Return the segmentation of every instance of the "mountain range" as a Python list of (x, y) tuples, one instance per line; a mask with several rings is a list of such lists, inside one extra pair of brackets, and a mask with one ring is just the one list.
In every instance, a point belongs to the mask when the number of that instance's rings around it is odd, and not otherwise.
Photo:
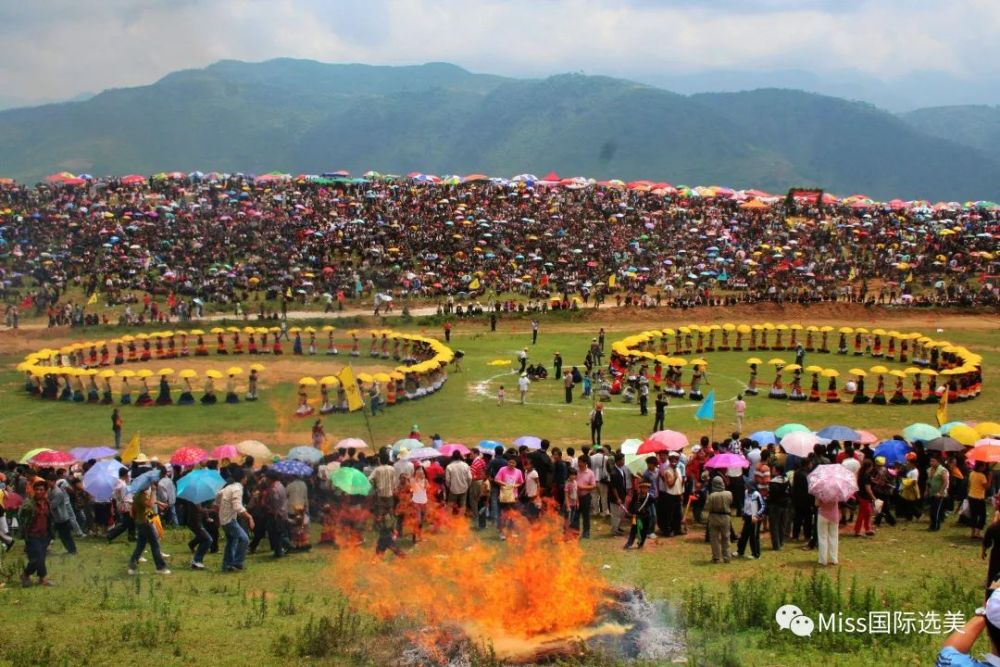
[(444, 63), (400, 67), (326, 64), (311, 61), (279, 59), (258, 63), (221, 61), (203, 69), (177, 71), (148, 86), (107, 90), (85, 100), (0, 111), (0, 175), (32, 182), (61, 169), (100, 175), (198, 169), (260, 173), (273, 170), (313, 173), (333, 170), (513, 175), (524, 172), (651, 180), (784, 191), (793, 186), (819, 186), (841, 195), (859, 192), (877, 198), (1000, 199), (1000, 108), (984, 106), (941, 107), (894, 114), (864, 103), (788, 89), (685, 95), (622, 79), (569, 74), (542, 79), (518, 79), (475, 73)]

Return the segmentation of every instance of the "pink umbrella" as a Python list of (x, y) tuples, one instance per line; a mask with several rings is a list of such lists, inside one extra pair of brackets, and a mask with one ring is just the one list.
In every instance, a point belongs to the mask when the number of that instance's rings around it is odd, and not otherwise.
[(76, 458), (70, 454), (58, 451), (47, 451), (40, 453), (31, 459), (29, 464), (39, 467), (67, 467), (77, 462)]
[(714, 456), (705, 463), (705, 468), (744, 468), (749, 467), (750, 463), (746, 458), (741, 455), (732, 453), (722, 453)]
[(636, 453), (641, 454), (653, 453), (661, 451), (678, 451), (682, 450), (688, 446), (688, 441), (686, 436), (682, 433), (670, 430), (663, 430), (653, 434), (642, 443)]
[(857, 479), (854, 473), (847, 467), (837, 464), (824, 464), (816, 467), (807, 477), (809, 493), (822, 502), (826, 503), (837, 502), (845, 502), (856, 494), (858, 490)]
[(1000, 446), (1000, 439), (987, 437), (978, 440), (974, 443), (974, 447), (991, 446)]
[(367, 449), (368, 445), (363, 440), (356, 438), (344, 438), (335, 445), (335, 449), (344, 450), (353, 448), (359, 450)]
[(208, 459), (209, 455), (205, 450), (197, 447), (182, 447), (174, 452), (171, 456), (170, 461), (171, 465), (178, 465), (184, 467), (196, 465)]
[(780, 444), (786, 453), (796, 456), (804, 458), (813, 452), (815, 445), (819, 443), (820, 439), (814, 434), (810, 432), (802, 432), (800, 431), (787, 434), (781, 439)]
[(234, 460), (240, 458), (240, 454), (235, 445), (228, 444), (215, 447), (210, 453), (208, 458), (214, 460), (220, 460), (225, 459)]
[(450, 457), (454, 451), (460, 452), (462, 456), (469, 454), (470, 450), (464, 445), (456, 443), (450, 443), (441, 446), (438, 450), (440, 456), (445, 456)]
[(8, 490), (4, 495), (4, 509), (7, 511), (16, 511), (23, 503), (23, 497), (16, 493)]
[(879, 442), (879, 438), (872, 433), (868, 431), (864, 430), (856, 430), (860, 437), (858, 441), (861, 444), (873, 444)]

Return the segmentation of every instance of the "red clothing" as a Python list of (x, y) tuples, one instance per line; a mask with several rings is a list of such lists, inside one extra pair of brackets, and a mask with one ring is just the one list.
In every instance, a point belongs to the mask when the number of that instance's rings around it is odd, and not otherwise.
[(472, 480), (476, 480), (481, 481), (486, 479), (486, 464), (484, 459), (477, 457), (472, 463), (470, 467)]

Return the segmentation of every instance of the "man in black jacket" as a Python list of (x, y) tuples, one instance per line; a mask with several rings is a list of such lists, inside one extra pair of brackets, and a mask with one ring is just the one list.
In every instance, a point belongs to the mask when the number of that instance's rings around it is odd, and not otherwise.
[(621, 524), (626, 512), (625, 504), (629, 478), (631, 473), (625, 466), (623, 454), (619, 453), (614, 456), (614, 464), (611, 468), (609, 480), (609, 501), (611, 516), (611, 530), (614, 535), (624, 534)]

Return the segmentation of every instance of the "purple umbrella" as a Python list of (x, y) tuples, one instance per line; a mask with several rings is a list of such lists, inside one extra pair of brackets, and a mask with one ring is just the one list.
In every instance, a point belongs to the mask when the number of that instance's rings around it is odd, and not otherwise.
[(71, 449), (69, 453), (79, 461), (85, 462), (92, 459), (100, 459), (112, 457), (116, 455), (118, 451), (112, 448), (104, 446), (98, 446), (96, 447), (82, 447)]
[(530, 449), (541, 449), (541, 439), (534, 436), (523, 436), (513, 441), (513, 444), (518, 447), (524, 446)]
[(705, 463), (705, 468), (745, 468), (750, 466), (749, 461), (741, 455), (730, 453), (722, 453), (714, 456)]
[(858, 490), (857, 478), (849, 468), (839, 464), (824, 464), (816, 467), (808, 476), (808, 487), (809, 493), (822, 502), (827, 503), (838, 502), (845, 502), (856, 494)]
[(442, 452), (430, 447), (423, 447), (410, 452), (409, 453), (406, 458), (410, 460), (420, 460), (437, 458), (443, 456)]

